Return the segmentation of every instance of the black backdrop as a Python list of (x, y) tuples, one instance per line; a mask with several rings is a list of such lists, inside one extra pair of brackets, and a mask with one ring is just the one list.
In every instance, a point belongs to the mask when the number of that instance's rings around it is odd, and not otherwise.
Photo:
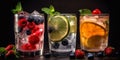
[[(114, 0), (1, 0), (0, 3), (0, 46), (5, 46), (12, 43), (13, 44), (15, 43), (14, 34), (14, 16), (12, 12), (11, 11), (16, 5), (18, 1), (21, 1), (23, 9), (23, 10), (31, 13), (32, 11), (36, 10), (42, 13), (44, 13), (41, 10), (42, 7), (48, 7), (49, 5), (53, 5), (57, 11), (61, 12), (62, 13), (75, 13), (77, 15), (78, 19), (78, 21), (79, 22), (79, 12), (77, 11), (80, 9), (87, 8), (91, 10), (96, 9), (94, 8), (98, 8), (104, 13), (109, 13), (110, 15), (110, 25), (109, 40), (109, 45), (115, 47), (117, 49), (119, 49), (120, 43), (119, 45), (120, 40), (119, 37), (120, 32), (119, 25), (120, 27), (119, 22), (119, 15), (116, 14), (120, 14), (119, 8), (120, 10), (119, 4), (115, 3), (118, 1)], [(49, 40), (47, 38), (47, 34), (45, 31), (45, 41)], [(77, 41), (79, 41), (79, 37), (79, 32), (78, 32), (77, 37)], [(77, 42), (77, 47), (79, 47), (79, 43)], [(78, 23), (78, 28), (80, 24)], [(79, 31), (79, 27), (78, 29), (76, 30)], [(47, 42), (44, 43), (47, 44)], [(46, 20), (47, 22), (47, 19)]]

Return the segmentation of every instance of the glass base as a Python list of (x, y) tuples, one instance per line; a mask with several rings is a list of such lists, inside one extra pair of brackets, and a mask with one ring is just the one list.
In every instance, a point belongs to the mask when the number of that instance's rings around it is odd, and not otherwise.
[(17, 51), (20, 55), (20, 57), (29, 57), (40, 56), (41, 54), (41, 52), (39, 51), (25, 52), (18, 50)]
[(52, 56), (57, 57), (64, 57), (69, 56), (72, 51), (66, 52), (61, 52), (51, 51)]

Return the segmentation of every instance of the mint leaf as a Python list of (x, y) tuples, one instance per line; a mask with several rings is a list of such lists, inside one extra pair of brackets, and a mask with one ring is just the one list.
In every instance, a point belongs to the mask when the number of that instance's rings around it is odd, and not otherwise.
[(14, 14), (19, 12), (23, 10), (22, 7), (21, 2), (18, 2), (15, 9), (12, 9), (12, 11)]
[(84, 15), (87, 14), (91, 14), (92, 13), (91, 10), (87, 9), (81, 9), (79, 10), (80, 14)]
[(41, 9), (41, 10), (47, 14), (50, 14), (50, 9), (45, 7)]
[(55, 10), (53, 6), (51, 4), (49, 8), (51, 13), (55, 12)]
[(0, 53), (2, 53), (6, 52), (5, 48), (4, 47), (0, 47)]

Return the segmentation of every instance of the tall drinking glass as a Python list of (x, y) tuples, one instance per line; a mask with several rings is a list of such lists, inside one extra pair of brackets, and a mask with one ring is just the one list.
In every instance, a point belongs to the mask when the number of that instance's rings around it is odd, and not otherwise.
[(24, 11), (21, 12), (17, 14), (15, 14), (14, 27), (15, 33), (14, 31), (15, 35), (15, 42), (16, 48), (18, 52), (19, 54), (20, 52), (20, 55), (24, 57), (25, 56), (29, 56), (42, 55), (43, 47), (44, 41), (43, 43), (44, 37), (44, 20), (45, 22), (44, 17), (44, 15), (37, 12), (38, 11), (33, 11), (31, 14)]
[(58, 14), (60, 15), (50, 16), (48, 18), (48, 33), (49, 43), (50, 51), (52, 54), (53, 55), (59, 56), (63, 55), (64, 56), (68, 55), (70, 53), (75, 51), (76, 43), (76, 37), (77, 23), (77, 19), (75, 15), (73, 14)]
[(95, 52), (104, 51), (104, 49), (108, 46), (108, 42), (109, 28), (109, 14), (87, 14), (85, 15), (86, 14), (80, 16), (80, 43), (81, 49), (82, 49), (88, 52)]

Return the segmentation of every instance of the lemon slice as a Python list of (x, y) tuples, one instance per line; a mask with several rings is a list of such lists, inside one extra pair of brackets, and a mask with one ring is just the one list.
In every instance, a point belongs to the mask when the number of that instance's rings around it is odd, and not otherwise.
[(50, 40), (55, 42), (58, 41), (62, 40), (68, 33), (69, 31), (69, 25), (68, 21), (65, 16), (62, 16), (59, 15), (51, 17), (48, 21), (48, 26), (52, 27), (53, 28), (54, 28), (52, 32), (48, 34), (50, 35), (49, 36)]
[(88, 38), (92, 36), (97, 35), (103, 36), (107, 33), (104, 31), (106, 31), (104, 27), (100, 26), (100, 25), (93, 22), (83, 22), (80, 26), (80, 35), (86, 37), (84, 38)]

